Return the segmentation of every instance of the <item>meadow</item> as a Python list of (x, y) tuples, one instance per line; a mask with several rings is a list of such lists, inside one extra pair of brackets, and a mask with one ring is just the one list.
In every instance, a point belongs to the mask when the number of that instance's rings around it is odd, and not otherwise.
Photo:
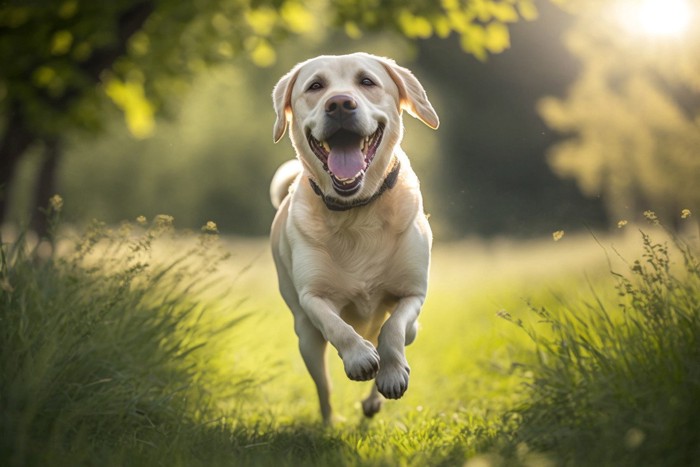
[(168, 216), (112, 229), (97, 223), (80, 233), (57, 229), (52, 250), (21, 235), (3, 238), (0, 261), (0, 465), (43, 465), (276, 465), (468, 465), (700, 465), (700, 267), (692, 249), (676, 242), (657, 226), (626, 227), (613, 235), (582, 234), (528, 241), (478, 240), (435, 244), (429, 296), (421, 316), (419, 337), (406, 351), (412, 370), (408, 393), (399, 401), (388, 401), (376, 417), (364, 420), (359, 405), (370, 386), (348, 381), (332, 348), (328, 355), (334, 382), (333, 404), (341, 417), (331, 428), (320, 425), (314, 388), (297, 351), (291, 316), (280, 298), (267, 240), (220, 237), (211, 225), (198, 232), (176, 232)]

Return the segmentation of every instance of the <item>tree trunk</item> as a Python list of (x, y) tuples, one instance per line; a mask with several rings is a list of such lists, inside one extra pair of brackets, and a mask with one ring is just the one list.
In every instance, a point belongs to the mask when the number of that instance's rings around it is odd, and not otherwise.
[[(25, 103), (19, 98), (10, 97), (4, 130), (0, 144), (0, 225), (6, 221), (10, 203), (9, 196), (10, 185), (15, 173), (18, 162), (30, 145), (40, 139), (46, 143), (46, 151), (37, 186), (34, 191), (36, 207), (32, 215), (32, 225), (41, 234), (46, 233), (46, 219), (37, 209), (46, 205), (49, 197), (55, 194), (55, 182), (56, 166), (62, 150), (59, 136), (37, 135), (29, 128), (21, 108)], [(80, 66), (84, 74), (97, 85), (103, 72), (111, 67), (118, 58), (126, 53), (128, 41), (143, 25), (156, 8), (153, 0), (145, 0), (134, 5), (120, 16), (117, 23), (117, 40), (115, 44), (104, 48), (95, 50), (90, 58)], [(83, 91), (79, 89), (70, 89), (62, 96), (48, 103), (59, 111), (67, 111), (80, 97)]]
[(31, 144), (36, 141), (36, 136), (27, 126), (21, 109), (21, 105), (16, 101), (12, 101), (8, 106), (9, 110), (6, 117), (5, 128), (0, 141), (0, 225), (7, 220), (7, 216), (9, 209), (9, 195), (10, 185), (18, 163), (21, 157)]
[(47, 215), (42, 209), (48, 206), (49, 198), (57, 193), (56, 186), (56, 177), (58, 162), (62, 152), (62, 145), (60, 139), (56, 136), (43, 139), (45, 144), (43, 158), (36, 183), (35, 188), (34, 204), (35, 208), (31, 215), (31, 228), (41, 237), (47, 237), (49, 225)]

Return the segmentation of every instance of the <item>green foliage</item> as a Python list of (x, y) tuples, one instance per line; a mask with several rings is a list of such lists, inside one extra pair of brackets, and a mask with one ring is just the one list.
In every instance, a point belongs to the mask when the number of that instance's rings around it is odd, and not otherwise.
[[(217, 277), (210, 263), (220, 255), (213, 250), (211, 233), (200, 239), (193, 250), (176, 242), (171, 250), (166, 244), (172, 228), (172, 217), (159, 215), (148, 227), (144, 218), (113, 233), (98, 223), (74, 240), (57, 239), (55, 256), (42, 256), (43, 246), (30, 250), (25, 239), (1, 245), (0, 296), (0, 463), (4, 465), (221, 465), (454, 465), (488, 447), (501, 428), (497, 415), (507, 388), (502, 375), (489, 369), (479, 360), (463, 360), (464, 346), (493, 353), (504, 341), (483, 336), (484, 325), (471, 323), (474, 313), (464, 314), (459, 327), (448, 325), (465, 305), (465, 301), (436, 300), (433, 317), (424, 320), (423, 343), (447, 355), (438, 361), (424, 347), (410, 357), (416, 376), (410, 397), (395, 405), (388, 403), (381, 416), (371, 422), (361, 421), (360, 410), (352, 405), (369, 387), (344, 380), (340, 361), (331, 367), (336, 372), (338, 407), (350, 417), (330, 430), (318, 424), (314, 390), (296, 350), (291, 317), (275, 293), (270, 264), (261, 260), (252, 286), (243, 285), (258, 315), (239, 323), (230, 311), (240, 296), (199, 298), (209, 282)], [(63, 207), (61, 198), (54, 197), (48, 212), (54, 222)], [(445, 397), (435, 398), (435, 378), (446, 392)], [(453, 331), (447, 343), (442, 329)], [(460, 401), (463, 390), (470, 394), (469, 400)], [(205, 230), (212, 233), (216, 227), (208, 223)], [(217, 315), (217, 308), (230, 310)]]
[(599, 299), (583, 310), (571, 308), (556, 314), (543, 307), (533, 309), (542, 324), (550, 328), (548, 333), (526, 327), (527, 332), (537, 345), (538, 364), (531, 367), (528, 397), (516, 412), (520, 421), (512, 444), (546, 453), (568, 465), (649, 465), (682, 466), (695, 464), (700, 454), (700, 282), (700, 263), (687, 246), (681, 245), (675, 252), (684, 262), (674, 267), (668, 245), (654, 242), (649, 235), (642, 233), (644, 254), (630, 265), (630, 276), (614, 273), (619, 297), (619, 310), (611, 309), (609, 304)]
[(376, 0), (348, 1), (340, 1), (332, 2), (337, 10), (336, 22), (340, 23), (350, 35), (357, 34), (358, 27), (363, 27), (373, 30), (384, 30), (388, 27), (398, 31), (409, 39), (424, 39), (435, 35), (441, 38), (445, 38), (454, 33), (460, 37), (462, 49), (481, 60), (486, 59), (489, 53), (499, 53), (508, 48), (510, 43), (510, 37), (506, 24), (515, 22), (521, 19), (531, 20), (537, 18), (537, 10), (532, 0), (503, 0), (499, 1), (485, 0), (444, 0), (440, 2), (424, 1), (407, 2), (403, 1), (380, 2)]
[(533, 0), (478, 0), (427, 2), (421, 0), (396, 2), (323, 0), (304, 2), (297, 0), (201, 0), (194, 2), (167, 0), (123, 0), (107, 3), (75, 0), (53, 1), (44, 0), (29, 3), (7, 2), (0, 6), (0, 31), (4, 39), (0, 44), (0, 106), (7, 111), (19, 105), (31, 129), (40, 134), (57, 134), (73, 128), (97, 129), (103, 121), (99, 101), (106, 96), (121, 110), (134, 138), (145, 138), (152, 133), (155, 114), (177, 107), (177, 99), (191, 83), (193, 76), (212, 65), (229, 61), (234, 57), (244, 55), (258, 66), (267, 67), (277, 61), (276, 47), (289, 36), (319, 37), (332, 27), (340, 28), (355, 38), (364, 30), (394, 30), (410, 39), (460, 34), (464, 50), (483, 60), (488, 53), (499, 53), (509, 46), (508, 24), (521, 18), (532, 19), (537, 15)]
[[(215, 389), (220, 397), (239, 396), (246, 385), (244, 378), (216, 387), (202, 363), (212, 356), (203, 350), (203, 344), (231, 327), (240, 318), (233, 314), (214, 328), (199, 324), (204, 313), (212, 313), (198, 301), (220, 256), (212, 246), (211, 233), (204, 233), (200, 244), (160, 265), (149, 261), (155, 240), (171, 230), (171, 218), (162, 215), (135, 237), (130, 226), (123, 226), (120, 232), (112, 233), (97, 223), (74, 242), (59, 241), (56, 247), (73, 251), (47, 257), (45, 242), (32, 247), (25, 236), (0, 246), (0, 431), (0, 464), (11, 466), (36, 465), (73, 465), (102, 461), (116, 466), (143, 450), (164, 448), (176, 442), (195, 420), (211, 416), (211, 391)], [(48, 211), (54, 226), (63, 201), (55, 196)]]
[[(329, 429), (318, 424), (315, 392), (296, 348), (291, 316), (276, 293), (271, 261), (260, 257), (261, 243), (242, 244), (236, 275), (221, 264), (215, 225), (208, 222), (195, 240), (171, 239), (172, 217), (158, 215), (149, 226), (144, 218), (113, 233), (98, 223), (74, 240), (55, 238), (55, 254), (46, 256), (42, 245), (32, 248), (26, 238), (0, 246), (0, 462), (4, 465), (286, 465), (409, 465), (494, 465), (691, 465), (697, 458), (699, 409), (700, 264), (688, 249), (678, 252), (643, 235), (644, 252), (627, 275), (613, 274), (620, 302), (600, 297), (584, 310), (554, 314), (550, 288), (566, 290), (565, 301), (576, 302), (586, 285), (570, 277), (592, 253), (571, 236), (535, 248), (497, 243), (497, 254), (482, 245), (437, 246), (430, 295), (422, 315), (419, 339), (407, 349), (412, 368), (411, 388), (400, 402), (389, 401), (373, 421), (362, 420), (357, 403), (369, 386), (346, 381), (340, 360), (328, 358), (335, 383), (335, 407), (348, 418)], [(502, 325), (492, 310), (522, 306), (522, 294), (539, 304), (536, 315), (547, 329), (525, 327), (535, 342), (535, 353), (525, 334)], [(246, 321), (235, 310), (241, 293), (213, 297), (212, 281), (237, 279), (251, 302)], [(55, 196), (46, 211), (55, 233), (63, 202)], [(240, 274), (240, 268), (252, 259), (253, 278)]]
[[(550, 151), (549, 158), (551, 167), (560, 176), (574, 178), (583, 192), (590, 197), (603, 196), (612, 222), (628, 218), (650, 206), (662, 216), (669, 218), (683, 207), (697, 210), (700, 206), (700, 191), (696, 189), (697, 175), (700, 171), (700, 133), (698, 126), (700, 115), (700, 48), (700, 38), (697, 28), (688, 28), (682, 35), (667, 37), (651, 37), (642, 30), (643, 25), (638, 24), (625, 28), (625, 21), (632, 21), (646, 2), (619, 2), (615, 5), (605, 2), (571, 1), (567, 5), (576, 16), (576, 23), (568, 35), (566, 45), (584, 67), (565, 98), (548, 97), (540, 102), (539, 111), (549, 126), (567, 137)], [(697, 13), (700, 3), (691, 1), (689, 5)]]
[[(291, 36), (299, 40), (299, 51), (322, 45), (325, 54), (343, 34), (356, 39), (366, 31), (385, 31), (408, 41), (421, 37), (459, 35), (464, 50), (481, 59), (509, 47), (509, 25), (520, 18), (531, 19), (537, 15), (532, 0), (473, 0), (434, 2), (415, 0), (408, 2), (356, 2), (325, 0), (198, 0), (190, 3), (173, 0), (119, 0), (106, 4), (83, 0), (38, 0), (30, 2), (8, 1), (0, 5), (0, 99), (0, 216), (3, 222), (18, 219), (7, 214), (18, 208), (12, 195), (17, 189), (18, 165), (25, 165), (25, 155), (43, 153), (36, 161), (38, 175), (30, 201), (32, 227), (40, 232), (43, 228), (35, 216), (37, 202), (56, 191), (56, 166), (60, 166), (66, 140), (79, 132), (94, 136), (111, 127), (115, 107), (123, 118), (131, 138), (144, 141), (156, 135), (156, 126), (179, 112), (186, 95), (200, 79), (218, 65), (246, 60), (260, 68), (270, 68), (280, 56), (288, 59), (283, 47)], [(209, 190), (203, 203), (210, 212), (219, 212), (231, 193), (229, 188)], [(263, 230), (261, 221), (244, 232)], [(300, 61), (312, 54), (296, 52)], [(269, 96), (270, 85), (260, 94)], [(285, 73), (292, 64), (286, 63)]]
[[(292, 157), (292, 150), (288, 143), (273, 145), (270, 138), (272, 120), (253, 118), (262, 108), (270, 109), (269, 118), (273, 117), (269, 93), (273, 83), (264, 76), (253, 74), (255, 67), (223, 67), (198, 79), (188, 98), (181, 103), (181, 111), (171, 121), (161, 121), (153, 136), (145, 140), (133, 140), (124, 125), (117, 121), (98, 139), (79, 137), (72, 140), (66, 151), (66, 159), (59, 173), (59, 191), (69, 201), (66, 211), (66, 220), (81, 223), (84, 219), (97, 218), (116, 224), (121, 219), (133, 219), (140, 215), (151, 217), (161, 212), (172, 213), (180, 227), (196, 228), (208, 220), (215, 220), (221, 231), (249, 235), (268, 232), (274, 211), (270, 203), (268, 191), (271, 174), (282, 161)], [(84, 192), (102, 193), (94, 197), (83, 197)]]
[(304, 34), (313, 25), (305, 19), (313, 19), (304, 3), (292, 0), (285, 2), (257, 2), (255, 7), (247, 0), (204, 0), (196, 2), (181, 2), (165, 0), (126, 0), (108, 3), (68, 0), (62, 2), (5, 3), (0, 8), (0, 29), (5, 39), (0, 47), (0, 60), (6, 64), (0, 73), (0, 102), (6, 107), (15, 100), (20, 103), (32, 128), (39, 133), (56, 133), (77, 127), (94, 130), (101, 122), (100, 98), (106, 96), (122, 110), (133, 135), (140, 139), (151, 135), (154, 114), (175, 105), (195, 74), (214, 64), (228, 61), (235, 55), (246, 53), (257, 65), (269, 65), (275, 54), (270, 44), (292, 34)]

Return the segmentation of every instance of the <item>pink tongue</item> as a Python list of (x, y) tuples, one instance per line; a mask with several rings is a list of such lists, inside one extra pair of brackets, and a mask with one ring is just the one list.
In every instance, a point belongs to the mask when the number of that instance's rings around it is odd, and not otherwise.
[(361, 171), (365, 169), (364, 155), (359, 147), (341, 146), (337, 146), (332, 148), (328, 157), (328, 167), (335, 177), (339, 179), (352, 179)]

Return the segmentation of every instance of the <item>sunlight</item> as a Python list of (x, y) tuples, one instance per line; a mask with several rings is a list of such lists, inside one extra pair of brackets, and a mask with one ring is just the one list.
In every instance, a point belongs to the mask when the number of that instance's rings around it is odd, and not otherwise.
[(685, 32), (690, 23), (692, 12), (686, 0), (631, 0), (620, 3), (617, 9), (617, 16), (624, 27), (630, 32), (655, 37), (679, 36)]

